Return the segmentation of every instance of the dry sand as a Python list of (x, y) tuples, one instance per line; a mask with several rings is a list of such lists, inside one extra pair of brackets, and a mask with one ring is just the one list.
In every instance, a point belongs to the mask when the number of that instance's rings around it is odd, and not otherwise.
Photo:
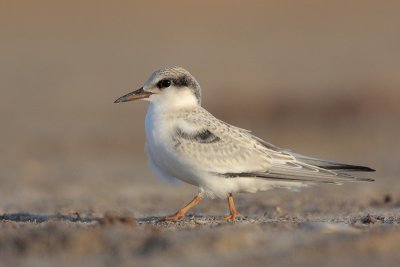
[(276, 265), (323, 266), (396, 266), (400, 259), (397, 245), (400, 240), (400, 220), (399, 211), (400, 203), (385, 195), (385, 199), (377, 200), (362, 206), (344, 201), (336, 203), (320, 203), (308, 204), (299, 199), (291, 198), (300, 208), (290, 204), (283, 208), (279, 206), (267, 206), (254, 200), (247, 204), (252, 206), (247, 209), (240, 204), (244, 213), (254, 210), (259, 211), (258, 215), (245, 216), (233, 222), (222, 222), (218, 216), (203, 215), (201, 212), (176, 223), (157, 222), (162, 217), (135, 217), (126, 212), (97, 215), (92, 212), (53, 214), (48, 215), (23, 213), (11, 213), (0, 216), (1, 223), (0, 240), (1, 266), (107, 266), (111, 265), (130, 266), (134, 265), (147, 266), (202, 266), (206, 265), (215, 266), (227, 265), (240, 266), (247, 264), (254, 266)]

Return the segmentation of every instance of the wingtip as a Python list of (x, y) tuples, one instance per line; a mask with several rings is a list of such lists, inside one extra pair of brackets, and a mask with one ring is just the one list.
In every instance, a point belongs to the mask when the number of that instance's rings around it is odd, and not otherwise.
[(376, 170), (369, 167), (362, 166), (358, 166), (357, 170), (367, 172), (375, 172)]
[(375, 172), (376, 170), (369, 167), (364, 166), (352, 165), (347, 165), (343, 164), (343, 165), (332, 166), (326, 167), (326, 169), (333, 170), (341, 170), (347, 172), (345, 171), (352, 172)]
[(357, 181), (370, 182), (374, 182), (375, 180), (376, 179), (368, 178), (357, 178)]
[(368, 172), (372, 172), (376, 171), (376, 170), (369, 167), (361, 166), (353, 166), (356, 168), (352, 168), (355, 170), (353, 171)]

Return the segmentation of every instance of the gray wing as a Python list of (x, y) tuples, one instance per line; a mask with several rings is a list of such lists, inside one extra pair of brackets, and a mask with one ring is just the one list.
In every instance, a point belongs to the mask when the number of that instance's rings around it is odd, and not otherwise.
[(194, 112), (186, 113), (182, 118), (190, 127), (190, 132), (185, 129), (177, 128), (174, 138), (176, 143), (175, 148), (182, 156), (196, 162), (196, 166), (201, 166), (203, 171), (211, 172), (227, 178), (244, 177), (254, 177), (273, 180), (317, 182), (330, 183), (341, 183), (345, 181), (353, 181), (358, 180), (371, 181), (371, 179), (357, 178), (345, 172), (350, 171), (374, 171), (367, 167), (344, 164), (308, 157), (283, 149), (277, 147), (259, 138), (252, 135), (249, 131), (235, 127), (215, 118), (209, 113), (203, 109), (199, 109)]

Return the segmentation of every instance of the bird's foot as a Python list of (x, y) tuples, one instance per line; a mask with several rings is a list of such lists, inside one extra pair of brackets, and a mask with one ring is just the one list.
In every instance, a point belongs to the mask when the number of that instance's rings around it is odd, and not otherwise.
[(185, 213), (183, 213), (179, 211), (173, 215), (167, 216), (161, 219), (160, 218), (160, 222), (165, 222), (169, 221), (169, 222), (173, 221), (177, 221), (184, 218), (185, 217)]
[(223, 219), (221, 220), (228, 221), (233, 221), (240, 216), (240, 213), (236, 212), (238, 213), (231, 213), (230, 215), (223, 217)]
[(164, 218), (159, 221), (177, 221), (180, 219), (184, 218), (186, 213), (187, 212), (192, 208), (198, 204), (199, 204), (202, 198), (203, 193), (201, 192), (199, 192), (192, 200), (192, 201), (188, 203), (185, 207), (180, 210), (173, 215), (164, 217)]

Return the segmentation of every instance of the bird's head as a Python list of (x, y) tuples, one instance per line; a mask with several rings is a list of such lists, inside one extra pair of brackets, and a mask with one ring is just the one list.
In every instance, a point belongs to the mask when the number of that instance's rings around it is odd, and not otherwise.
[(141, 88), (140, 88), (117, 99), (115, 103), (125, 102), (140, 99), (149, 101), (155, 104), (158, 103), (173, 103), (181, 105), (201, 105), (201, 89), (199, 84), (193, 76), (186, 70), (180, 67), (173, 67), (158, 70), (153, 73)]

